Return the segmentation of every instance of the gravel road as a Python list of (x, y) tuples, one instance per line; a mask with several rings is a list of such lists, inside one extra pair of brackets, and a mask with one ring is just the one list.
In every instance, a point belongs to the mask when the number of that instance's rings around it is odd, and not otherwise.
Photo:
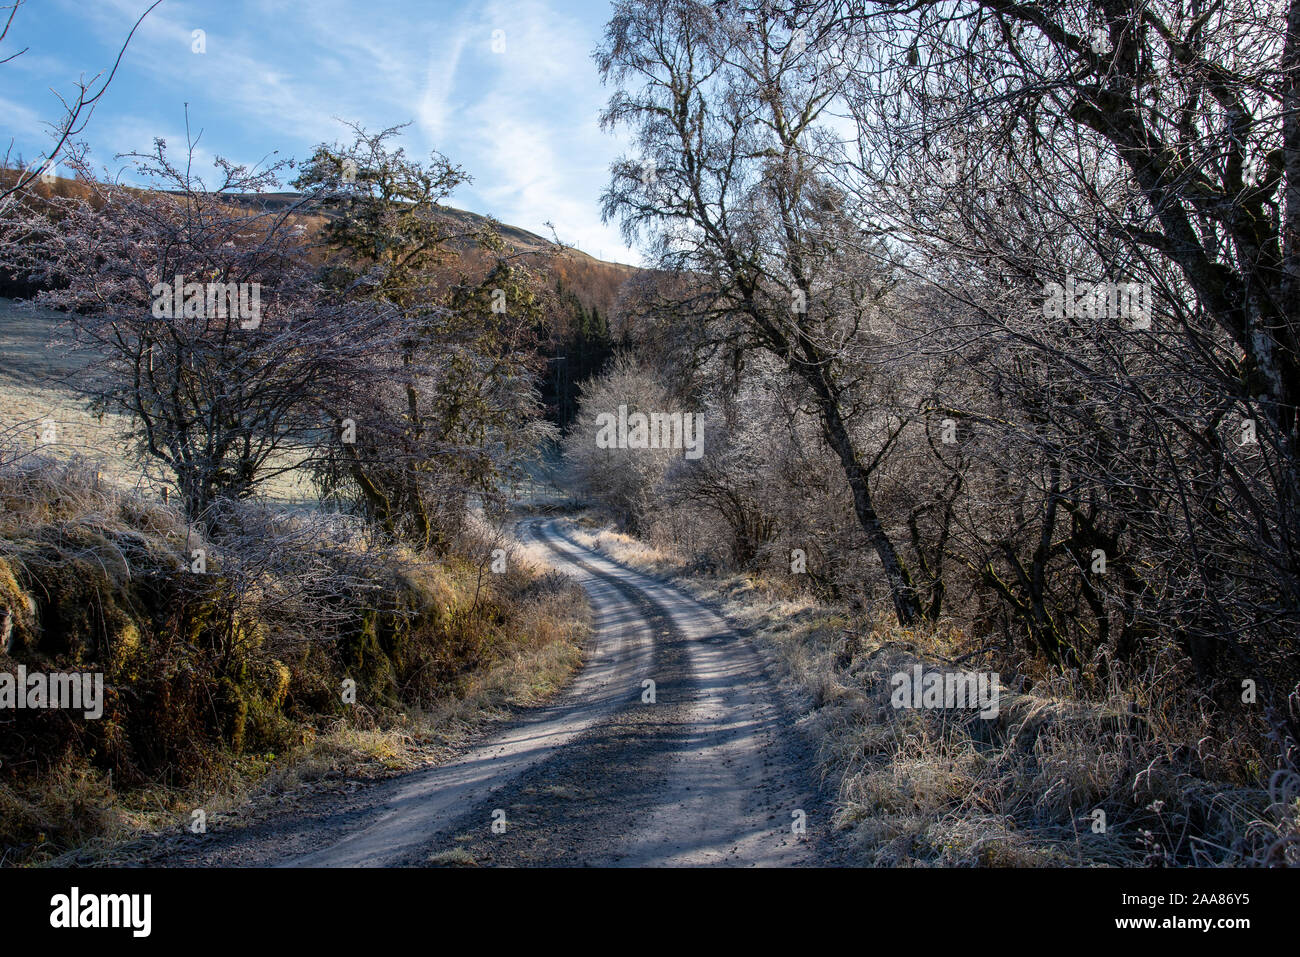
[[(530, 709), (441, 764), (343, 794), (318, 795), (253, 824), (185, 838), (151, 863), (216, 866), (427, 866), (437, 864), (529, 866), (803, 866), (831, 863), (826, 839), (830, 802), (817, 786), (810, 750), (796, 719), (806, 706), (792, 689), (780, 687), (761, 651), (715, 611), (668, 583), (629, 568), (572, 540), (559, 520), (529, 519), (517, 526), (519, 539), (542, 544), (555, 567), (574, 577), (586, 590), (595, 612), (596, 632), (583, 669), (569, 689), (548, 706)], [(794, 833), (797, 821), (806, 821), (806, 833)]]

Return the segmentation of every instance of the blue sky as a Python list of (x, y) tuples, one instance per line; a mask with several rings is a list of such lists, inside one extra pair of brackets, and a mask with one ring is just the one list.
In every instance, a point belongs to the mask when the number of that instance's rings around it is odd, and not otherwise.
[[(154, 136), (163, 136), (172, 150), (184, 147), (184, 104), (188, 102), (191, 128), (203, 132), (196, 155), (202, 169), (210, 169), (213, 155), (253, 164), (273, 152), (302, 160), (317, 142), (347, 139), (347, 132), (334, 118), (356, 120), (372, 130), (411, 121), (402, 141), (410, 154), (423, 155), (435, 147), (466, 168), (475, 182), (456, 191), (451, 203), (545, 235), (544, 222), (553, 221), (560, 238), (591, 254), (622, 262), (640, 262), (613, 225), (601, 224), (598, 201), (611, 161), (626, 148), (620, 137), (601, 132), (597, 117), (610, 92), (601, 86), (590, 54), (599, 41), (610, 10), (606, 0), (164, 0), (138, 31), (114, 81), (83, 134), (97, 163), (118, 170), (113, 154), (149, 148)], [(6, 65), (0, 95), (0, 130), (29, 161), (50, 146), (44, 123), (57, 118), (61, 108), (51, 89), (70, 95), (78, 77), (108, 70), (125, 35), (150, 0), (26, 0), (0, 53), (30, 50)], [(204, 30), (206, 53), (192, 53), (194, 30)]]

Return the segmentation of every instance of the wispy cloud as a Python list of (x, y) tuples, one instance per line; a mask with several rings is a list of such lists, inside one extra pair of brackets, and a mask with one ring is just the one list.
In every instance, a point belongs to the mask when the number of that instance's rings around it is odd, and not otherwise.
[[(203, 129), (202, 153), (252, 164), (274, 149), (282, 156), (305, 157), (316, 142), (341, 139), (347, 132), (335, 119), (356, 120), (372, 130), (411, 121), (403, 142), (412, 155), (440, 149), (475, 177), (452, 201), (538, 233), (551, 220), (562, 238), (605, 257), (636, 261), (614, 228), (600, 223), (598, 198), (619, 143), (599, 131), (596, 118), (604, 98), (590, 57), (609, 9), (603, 0), (445, 0), (370, 0), (363, 4), (341, 0), (236, 0), (221, 4), (169, 0), (146, 19), (87, 135), (97, 155), (148, 148), (154, 135), (183, 130), (185, 103), (194, 129)], [(59, 22), (30, 16), (25, 26), (35, 59), (26, 67), (33, 79), (66, 90), (78, 75), (106, 67), (147, 0), (52, 0)], [(0, 123), (28, 142), (51, 109), (25, 81), (22, 93), (0, 101)], [(193, 53), (194, 30), (202, 30), (206, 53)]]

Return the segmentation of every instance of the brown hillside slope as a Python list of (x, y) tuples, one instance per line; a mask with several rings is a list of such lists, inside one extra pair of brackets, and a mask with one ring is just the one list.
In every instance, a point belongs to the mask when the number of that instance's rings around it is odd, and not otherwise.
[[(613, 311), (624, 282), (639, 272), (638, 267), (600, 260), (571, 247), (558, 247), (554, 242), (522, 228), (498, 222), (482, 215), (452, 207), (444, 207), (443, 212), (451, 229), (458, 233), (469, 233), (491, 224), (511, 251), (523, 253), (557, 253), (544, 270), (577, 296), (585, 308), (595, 307), (607, 315)], [(274, 211), (289, 208), (302, 202), (302, 194), (290, 192), (232, 195), (231, 202), (253, 209)], [(89, 197), (93, 194), (87, 183), (54, 176), (49, 182), (36, 181), (30, 191), (36, 197)], [(309, 233), (314, 233), (324, 222), (324, 216), (307, 206), (292, 214), (295, 223), (303, 225)], [(9, 277), (0, 277), (0, 296), (27, 297), (37, 290)], [(20, 171), (0, 169), (0, 187), (12, 183)]]

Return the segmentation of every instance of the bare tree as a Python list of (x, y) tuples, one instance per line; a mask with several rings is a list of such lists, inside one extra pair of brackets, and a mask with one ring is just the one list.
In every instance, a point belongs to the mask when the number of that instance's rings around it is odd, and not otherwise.
[[(778, 356), (805, 386), (853, 497), (855, 515), (880, 561), (899, 622), (914, 623), (923, 613), (911, 573), (899, 553), (887, 521), (878, 513), (872, 490), (873, 473), (894, 444), (907, 418), (903, 409), (889, 408), (871, 388), (881, 377), (884, 361), (898, 358), (875, 351), (868, 331), (876, 289), (890, 280), (872, 268), (870, 244), (862, 241), (851, 194), (837, 186), (825, 161), (827, 109), (840, 94), (843, 76), (813, 69), (792, 29), (773, 16), (748, 17), (724, 4), (651, 0), (618, 3), (597, 58), (604, 79), (620, 86), (605, 112), (604, 123), (632, 127), (642, 157), (617, 164), (605, 201), (605, 216), (620, 219), (630, 240), (647, 230), (661, 266), (691, 272), (708, 290), (712, 300), (697, 313), (702, 319), (741, 327), (749, 344)], [(864, 430), (872, 438), (865, 445), (857, 440)]]
[(138, 456), (161, 462), (171, 471), (188, 517), (212, 530), (220, 498), (247, 498), (271, 479), (302, 466), (329, 440), (328, 398), (353, 387), (382, 345), (388, 320), (378, 309), (341, 301), (319, 286), (292, 207), (273, 212), (248, 207), (247, 199), (274, 184), (277, 167), (258, 171), (217, 160), (219, 183), (209, 188), (193, 171), (190, 157), (182, 164), (171, 161), (161, 140), (152, 154), (134, 156), (139, 175), (154, 188), (145, 190), (93, 179), (86, 165), (76, 167), (89, 197), (49, 200), (24, 214), (15, 241), (6, 247), (10, 269), (36, 276), (47, 288), (37, 298), (62, 311), (97, 360), (87, 375), (73, 383), (98, 411), (129, 415)]
[[(532, 337), (542, 318), (537, 274), (522, 258), (506, 249), (492, 224), (464, 227), (448, 214), (443, 202), (468, 176), (439, 153), (422, 163), (387, 145), (401, 128), (370, 133), (356, 126), (350, 145), (319, 145), (296, 184), (315, 193), (327, 219), (322, 235), (326, 280), (347, 299), (390, 316), (391, 348), (373, 355), (378, 374), (359, 379), (334, 397), (334, 414), (342, 426), (317, 463), (317, 473), (327, 491), (344, 493), (390, 535), (404, 537), (419, 548), (445, 549), (464, 517), (470, 493), (489, 503), (500, 500), (500, 483), (520, 457), (546, 435), (539, 418), (540, 402), (531, 378), (539, 362)], [(477, 275), (466, 266), (477, 255), (482, 260)]]
[[(124, 54), (141, 23), (163, 0), (155, 0), (136, 21), (119, 50), (113, 65), (106, 76), (99, 74), (89, 80), (78, 80), (75, 96), (70, 100), (60, 97), (64, 116), (52, 126), (54, 144), (42, 160), (20, 171), (13, 182), (0, 188), (0, 212), (16, 196), (30, 189), (34, 181), (50, 170), (62, 152), (85, 128), (97, 104), (104, 95), (115, 76)], [(7, 7), (9, 13), (0, 32), (0, 44), (6, 39), (23, 0), (16, 0)], [(0, 64), (6, 63), (27, 52), (28, 47), (0, 58)], [(11, 160), (13, 143), (11, 139), (2, 166), (7, 168)]]
[(603, 447), (597, 442), (600, 431), (599, 416), (617, 416), (621, 405), (627, 417), (637, 413), (668, 412), (677, 404), (672, 392), (656, 375), (629, 356), (619, 355), (608, 370), (583, 384), (578, 412), (564, 443), (568, 479), (579, 492), (606, 506), (620, 523), (632, 531), (644, 531), (660, 498), (660, 486), (674, 461), (682, 457), (682, 452), (664, 448), (637, 448)]
[[(1202, 677), (1283, 675), (1300, 598), (1297, 546), (1295, 218), (1296, 5), (1133, 3), (1032, 5), (996, 2), (801, 4), (822, 67), (848, 76), (843, 99), (856, 131), (836, 178), (860, 196), (869, 223), (889, 245), (894, 266), (948, 296), (958, 322), (929, 329), (931, 351), (965, 352), (967, 374), (985, 383), (984, 397), (938, 398), (997, 440), (984, 449), (1036, 488), (1037, 509), (967, 519), (971, 551), (963, 556), (1025, 623), (1037, 643), (1076, 661), (1097, 641), (1117, 660), (1149, 648), (1158, 635), (1176, 634)], [(1145, 308), (1125, 310), (1129, 289), (1146, 294)], [(1096, 551), (1111, 560), (1105, 578), (1090, 569)]]

